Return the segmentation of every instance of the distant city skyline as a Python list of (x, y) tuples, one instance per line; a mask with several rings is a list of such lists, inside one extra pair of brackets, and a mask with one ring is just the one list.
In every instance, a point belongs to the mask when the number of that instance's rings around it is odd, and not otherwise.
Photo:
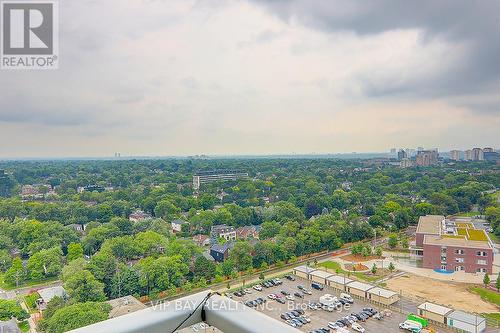
[(0, 71), (0, 158), (42, 157), (109, 157), (119, 152), (124, 156), (148, 156), (306, 154), (386, 152), (390, 147), (438, 147), (440, 151), (478, 147), (500, 147), (500, 64), (500, 48), (490, 41), (500, 39), (500, 28), (496, 15), (500, 10), (500, 2), (420, 1), (418, 5), (389, 1), (265, 1), (253, 0), (231, 1), (167, 1), (110, 0), (106, 1), (60, 1), (60, 46), (59, 69), (52, 71)]

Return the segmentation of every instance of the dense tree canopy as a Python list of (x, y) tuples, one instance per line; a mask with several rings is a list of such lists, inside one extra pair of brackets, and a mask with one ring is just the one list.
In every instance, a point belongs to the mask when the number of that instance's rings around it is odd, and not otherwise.
[[(126, 295), (157, 297), (161, 293), (175, 294), (181, 287), (185, 290), (236, 276), (241, 273), (284, 263), (315, 252), (336, 249), (347, 243), (362, 241), (377, 235), (389, 235), (416, 223), (420, 216), (430, 214), (452, 214), (474, 210), (485, 214), (496, 234), (500, 236), (500, 210), (497, 198), (488, 191), (500, 187), (499, 166), (486, 163), (457, 163), (425, 168), (400, 168), (389, 165), (377, 166), (360, 159), (346, 160), (327, 158), (282, 158), (236, 159), (186, 159), (87, 161), (0, 161), (0, 169), (5, 169), (9, 179), (4, 179), (0, 191), (0, 271), (4, 273), (5, 282), (13, 286), (32, 281), (61, 278), (69, 295), (69, 299), (57, 299), (50, 304), (41, 328), (48, 333), (76, 327), (107, 316), (107, 310), (97, 302)], [(212, 226), (221, 224), (237, 227), (256, 226), (260, 229), (260, 239), (243, 239), (234, 243), (229, 252), (229, 258), (222, 263), (214, 263), (201, 253), (208, 250), (195, 244), (190, 237), (200, 234), (209, 235)], [(248, 172), (249, 178), (203, 184), (199, 191), (192, 191), (192, 176), (197, 170), (238, 169)], [(32, 185), (39, 188), (42, 197), (20, 196), (23, 185)], [(152, 218), (136, 221), (128, 218), (137, 209), (149, 214)], [(171, 221), (181, 219), (187, 222), (178, 233), (172, 234)], [(363, 256), (371, 253), (371, 248), (358, 244), (354, 250)], [(391, 238), (391, 245), (405, 247), (406, 239)], [(86, 185), (97, 185), (101, 191), (81, 190)], [(93, 308), (89, 315), (78, 310), (78, 306)]]

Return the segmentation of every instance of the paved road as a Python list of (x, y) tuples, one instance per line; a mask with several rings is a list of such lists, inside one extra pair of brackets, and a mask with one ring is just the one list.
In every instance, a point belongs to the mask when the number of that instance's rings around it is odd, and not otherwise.
[(50, 287), (62, 286), (63, 282), (61, 281), (55, 281), (45, 284), (43, 284), (34, 286), (24, 287), (12, 290), (6, 291), (0, 289), (0, 299), (14, 299), (18, 296), (22, 296), (27, 295), (32, 291)]

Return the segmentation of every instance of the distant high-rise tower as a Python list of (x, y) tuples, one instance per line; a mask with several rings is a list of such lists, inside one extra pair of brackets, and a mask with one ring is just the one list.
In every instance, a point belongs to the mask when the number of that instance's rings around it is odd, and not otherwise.
[(466, 150), (464, 153), (464, 159), (468, 161), (471, 161), (472, 159), (472, 150), (468, 149), (470, 150)]
[(416, 165), (419, 166), (429, 166), (437, 164), (438, 152), (437, 150), (422, 150), (417, 153), (416, 160)]
[(480, 161), (484, 160), (483, 150), (480, 148), (473, 148), (472, 151), (472, 160), (475, 161)]
[(453, 160), (457, 161), (460, 160), (460, 155), (461, 151), (457, 150), (451, 150), (450, 153), (450, 159)]
[(398, 160), (400, 161), (408, 157), (408, 156), (405, 150), (401, 149), (400, 149), (398, 153)]

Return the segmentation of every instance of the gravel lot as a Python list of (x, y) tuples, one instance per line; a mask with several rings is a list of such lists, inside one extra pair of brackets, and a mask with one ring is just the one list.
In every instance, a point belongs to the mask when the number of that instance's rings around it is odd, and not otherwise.
[[(282, 285), (269, 288), (265, 288), (260, 292), (253, 290), (251, 294), (247, 294), (242, 297), (233, 297), (234, 300), (243, 302), (261, 297), (267, 300), (265, 307), (258, 307), (257, 310), (266, 314), (278, 320), (281, 320), (280, 315), (297, 307), (304, 309), (306, 313), (310, 318), (311, 322), (301, 327), (300, 330), (306, 332), (323, 327), (327, 327), (328, 322), (332, 322), (354, 312), (358, 312), (365, 307), (373, 307), (377, 310), (380, 309), (372, 304), (356, 299), (353, 305), (348, 308), (344, 308), (340, 311), (328, 312), (321, 309), (315, 310), (306, 309), (309, 302), (317, 302), (321, 296), (328, 293), (338, 296), (340, 294), (329, 287), (325, 287), (323, 291), (319, 291), (311, 288), (310, 281), (297, 277), (295, 282), (284, 279)], [(377, 333), (382, 332), (387, 333), (404, 332), (398, 328), (398, 324), (404, 321), (406, 317), (398, 312), (392, 312), (391, 317), (386, 317), (381, 320), (371, 318), (364, 322), (359, 323), (366, 329), (365, 333)], [(295, 297), (295, 301), (287, 301), (284, 305), (270, 299), (266, 296), (272, 293), (279, 294), (281, 290), (285, 290), (293, 294), (297, 290), (297, 285), (303, 285), (312, 292), (312, 295), (305, 295), (303, 299)], [(440, 328), (438, 332), (452, 332)], [(352, 332), (354, 330), (348, 329)]]

